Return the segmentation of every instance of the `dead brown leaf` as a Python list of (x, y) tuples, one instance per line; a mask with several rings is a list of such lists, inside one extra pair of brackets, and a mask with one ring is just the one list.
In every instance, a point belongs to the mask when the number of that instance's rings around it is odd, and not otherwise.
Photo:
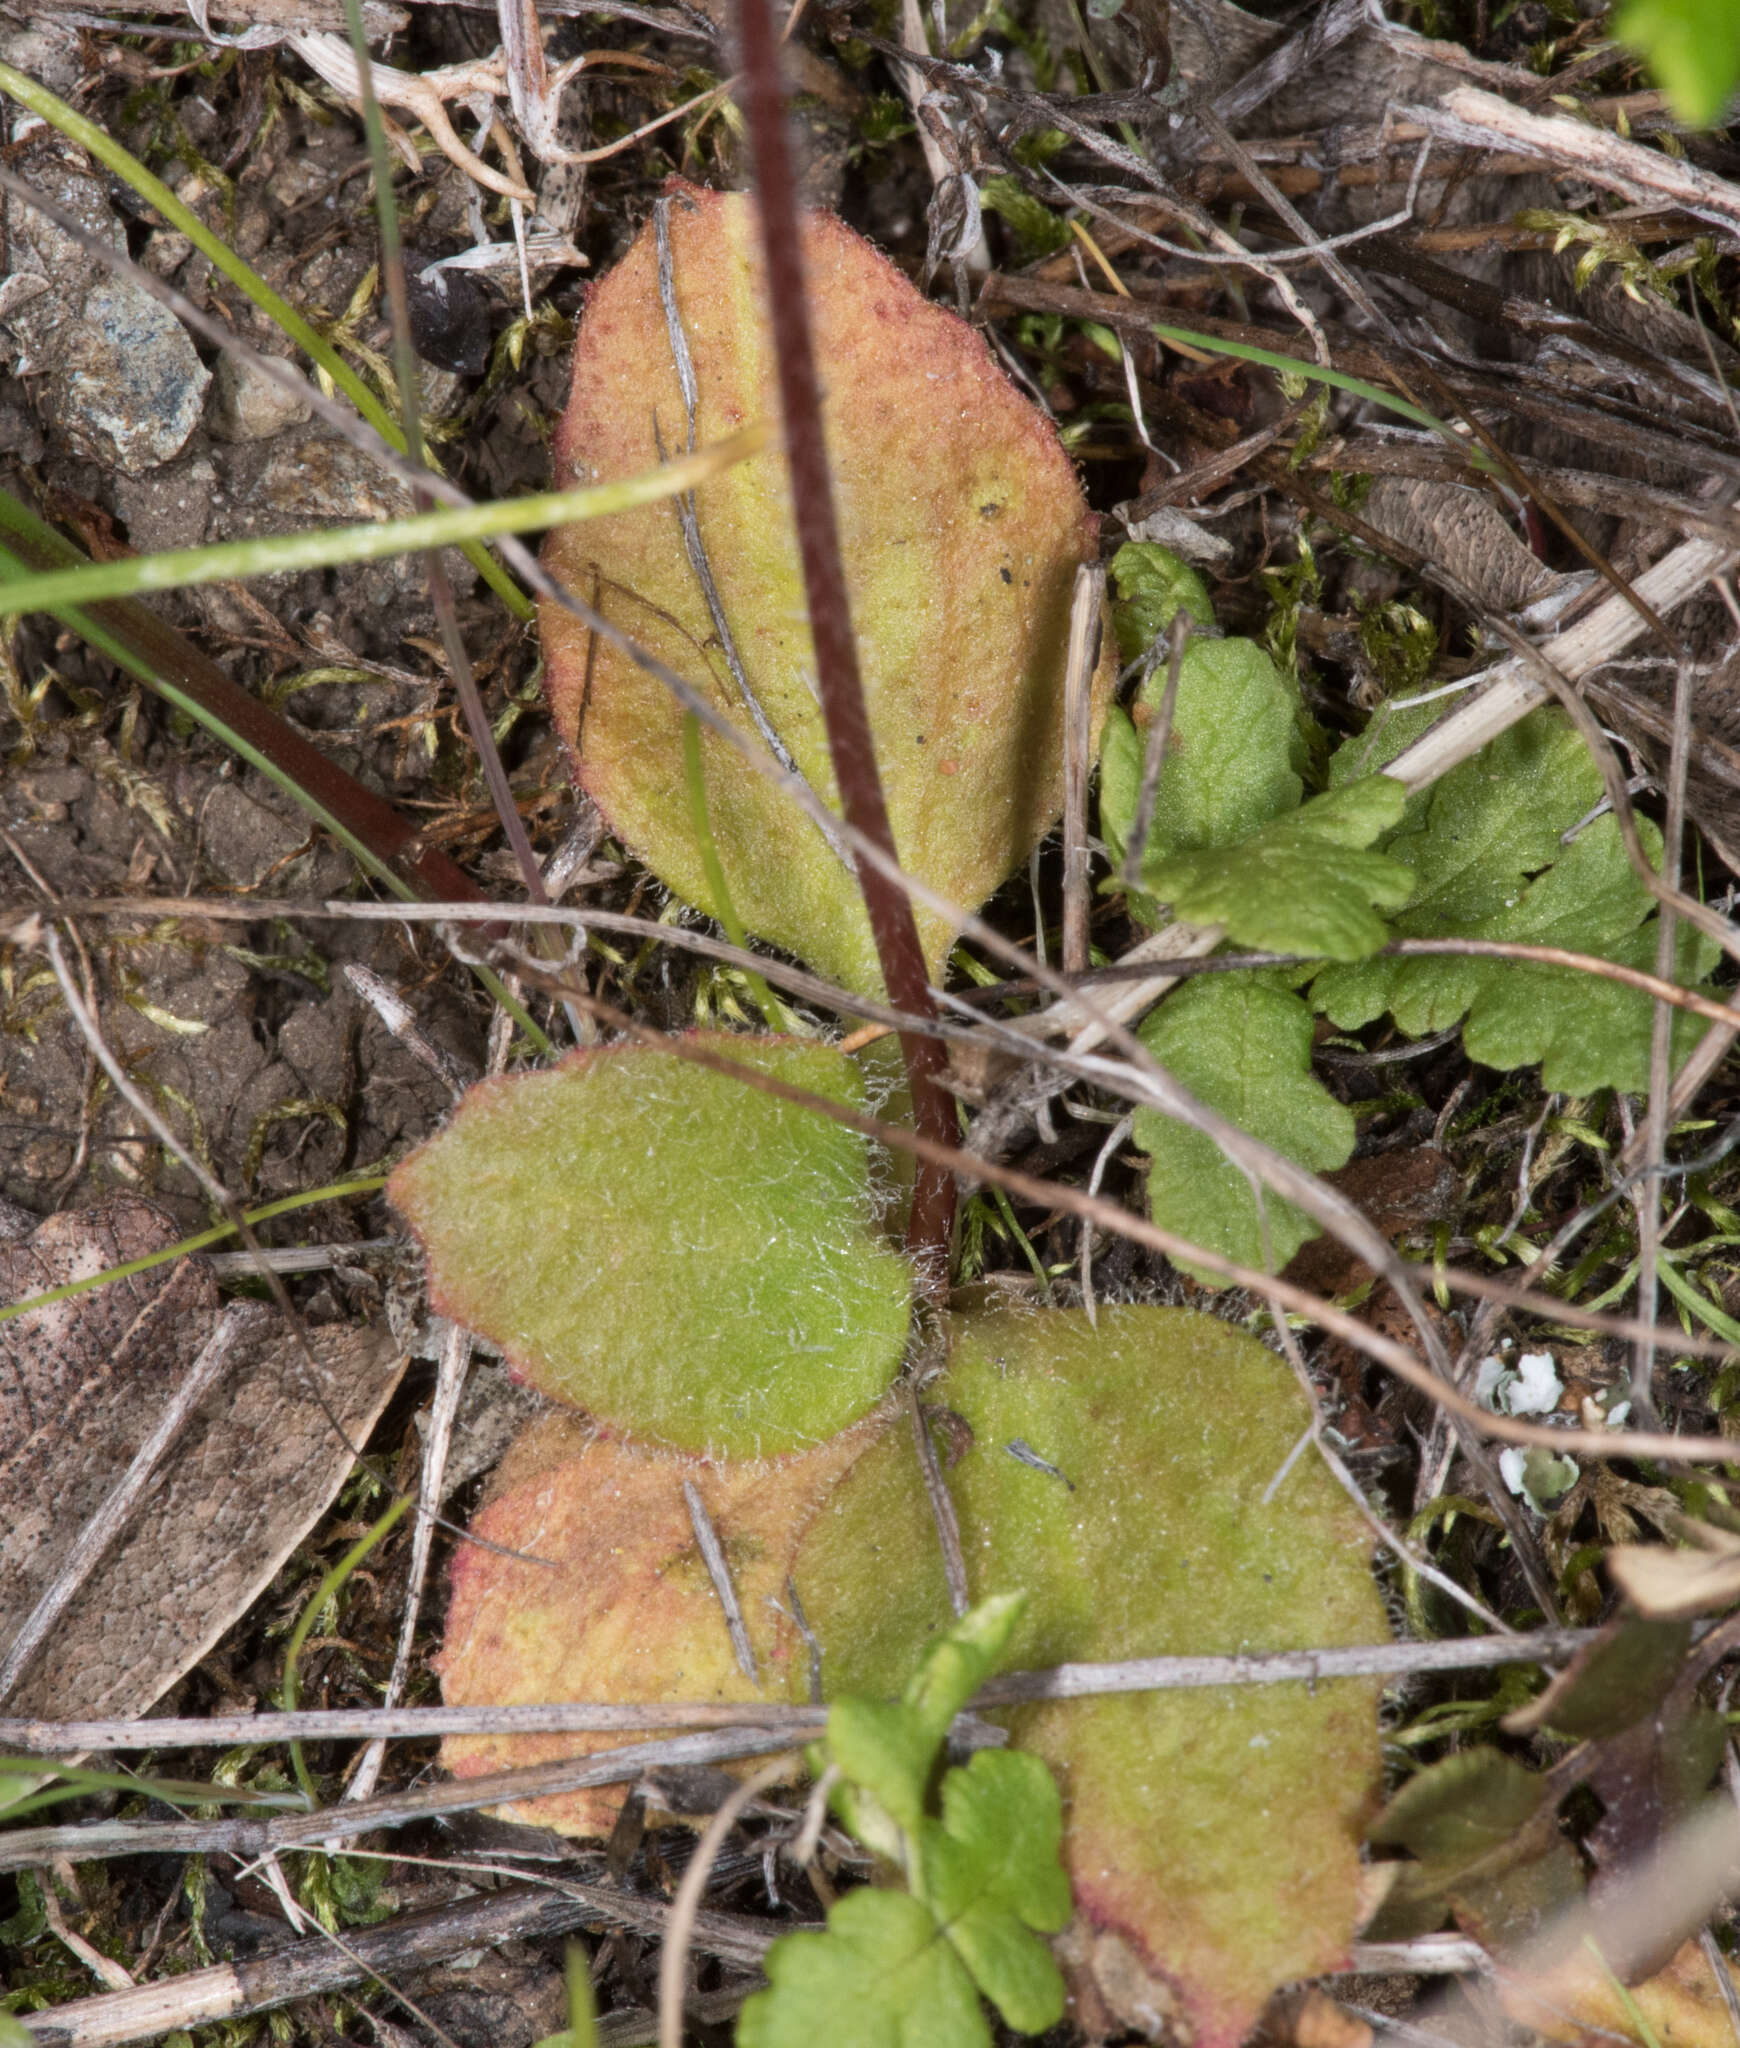
[[(397, 1381), (404, 1362), (384, 1331), (338, 1327), (309, 1333), (320, 1381), (276, 1310), (249, 1307), (232, 1365), (165, 1456), (148, 1497), (111, 1545), (24, 1673), (9, 1712), (116, 1717), (143, 1712), (244, 1613), (333, 1498)], [(102, 1507), (215, 1327), (221, 1305), (205, 1262), (190, 1257), (0, 1324), (0, 1646), (11, 1641), (55, 1578), (81, 1529)], [(49, 1218), (28, 1234), (0, 1244), (0, 1298), (14, 1301), (167, 1246), (179, 1232), (151, 1203), (129, 1196)]]

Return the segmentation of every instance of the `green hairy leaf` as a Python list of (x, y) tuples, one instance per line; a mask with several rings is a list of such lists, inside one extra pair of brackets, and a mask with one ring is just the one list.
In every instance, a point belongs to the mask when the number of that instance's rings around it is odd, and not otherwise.
[[(926, 1396), (957, 1419), (950, 1438), (968, 1446), (945, 1474), (960, 1522), (971, 1593), (1019, 1583), (1028, 1596), (1007, 1655), (1015, 1665), (1382, 1640), (1385, 1630), (1362, 1524), (1321, 1465), (1303, 1458), (1272, 1495), (1267, 1491), (1308, 1420), (1287, 1368), (1254, 1339), (1208, 1316), (1148, 1307), (1101, 1307), (1097, 1331), (1080, 1312), (990, 1311), (955, 1317), (949, 1367)], [(1341, 1963), (1360, 1913), (1357, 1842), (1379, 1779), (1374, 1684), (1355, 1682), (1048, 1702), (1003, 1713), (1018, 1747), (1052, 1767), (1064, 1798), (1063, 1854), (1084, 1942), (1121, 1944), (1132, 1981), (1201, 2048), (1237, 2048), (1274, 1986)], [(807, 1528), (792, 1573), (831, 1685), (872, 1699), (891, 1695), (950, 1615), (930, 1509), (905, 1434), (890, 1429), (857, 1461)], [(1031, 1928), (1052, 1908), (1020, 1829), (976, 1790), (945, 1796), (944, 1828), (1010, 1871), (989, 1903)], [(939, 1899), (962, 1897), (950, 1857), (927, 1831), (924, 1863)], [(950, 1780), (987, 1778), (1001, 1795), (1004, 1753), (992, 1752)], [(1013, 1922), (972, 1913), (973, 1939), (1001, 1945)]]
[(1127, 542), (1117, 550), (1108, 572), (1118, 598), (1112, 613), (1120, 656), (1126, 661), (1135, 660), (1151, 648), (1168, 629), (1174, 616), (1181, 610), (1199, 625), (1212, 628), (1216, 622), (1203, 577), (1173, 552), (1156, 543)]
[[(1196, 638), (1183, 649), (1174, 714), (1150, 832), (1145, 848), (1143, 896), (1152, 898), (1147, 869), (1175, 854), (1231, 847), (1298, 806), (1303, 790), (1304, 751), (1298, 728), (1299, 702), (1296, 687), (1253, 641)], [(1147, 678), (1136, 700), (1137, 723), (1119, 708), (1107, 714), (1101, 753), (1100, 825), (1115, 867), (1121, 865), (1133, 826), (1143, 770), (1146, 724), (1161, 703), (1167, 681), (1164, 664)], [(1145, 914), (1153, 908), (1139, 899), (1132, 907)]]
[(1401, 783), (1376, 774), (1325, 793), (1226, 850), (1180, 854), (1144, 867), (1144, 886), (1186, 920), (1202, 925), (1224, 925), (1231, 942), (1258, 949), (1321, 954), (1335, 960), (1359, 960), (1384, 945), (1391, 934), (1378, 910), (1396, 910), (1410, 900), (1414, 873), (1394, 858), (1367, 850), (1382, 832), (1399, 821), (1407, 798)]
[[(865, 1140), (828, 1119), (656, 1048), (620, 1047), (577, 1053), (552, 1070), (481, 1082), (446, 1129), (394, 1172), (388, 1194), (425, 1244), (432, 1302), (500, 1346), (515, 1370), (546, 1394), (585, 1408), (620, 1432), (682, 1449), (766, 1456), (812, 1444), (866, 1413), (893, 1379), (905, 1342), (911, 1286), (906, 1262), (878, 1236)], [(702, 1040), (734, 1062), (859, 1108), (865, 1099), (848, 1058), (823, 1044), (722, 1035)]]
[[(1330, 1171), (1348, 1163), (1355, 1140), (1354, 1115), (1315, 1078), (1311, 1066), (1312, 1020), (1301, 998), (1256, 976), (1215, 975), (1192, 980), (1152, 1012), (1139, 1031), (1144, 1044), (1191, 1092), (1239, 1126), (1312, 1171)], [(1155, 1222), (1246, 1265), (1278, 1271), (1319, 1229), (1300, 1209), (1270, 1193), (1263, 1198), (1268, 1227), (1266, 1244), (1256, 1195), (1248, 1178), (1209, 1137), (1155, 1111), (1141, 1108), (1134, 1118), (1134, 1143), (1151, 1158), (1148, 1203)], [(1207, 1285), (1221, 1284), (1205, 1270), (1195, 1273)]]
[[(927, 300), (883, 255), (830, 214), (805, 215), (803, 241), (817, 358), (829, 366), (823, 416), (853, 627), (894, 843), (906, 869), (956, 904), (974, 908), (1024, 861), (1062, 808), (1066, 641), (1075, 570), (1097, 550), (1097, 527), (1052, 424), (1013, 387), (970, 325)], [(695, 533), (717, 596), (717, 619), (673, 504), (556, 531), (543, 553), (550, 571), (693, 685), (736, 730), (795, 766), (821, 801), (838, 811), (782, 450), (774, 446), (695, 489)], [(682, 775), (682, 709), (666, 686), (562, 610), (545, 605), (541, 619), (552, 717), (582, 781), (623, 839), (683, 898), (717, 916)], [(880, 972), (853, 864), (787, 793), (711, 730), (702, 736), (707, 810), (720, 867), (744, 928), (787, 947), (851, 989), (880, 990)], [(649, 222), (620, 263), (592, 288), (576, 341), (570, 400), (554, 444), (558, 483), (588, 484), (637, 475), (688, 443), (689, 423), (660, 289), (656, 228)], [(671, 297), (694, 372), (699, 446), (746, 422), (778, 420), (779, 398), (761, 293), (758, 235), (749, 196), (673, 186), (668, 208)], [(939, 968), (954, 934), (946, 917), (915, 910), (928, 958)], [(1109, 634), (1093, 700), (1102, 707), (1115, 665)]]

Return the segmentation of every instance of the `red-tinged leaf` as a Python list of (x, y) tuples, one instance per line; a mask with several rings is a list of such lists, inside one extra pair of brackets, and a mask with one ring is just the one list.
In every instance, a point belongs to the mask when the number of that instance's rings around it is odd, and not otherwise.
[[(1030, 1598), (1006, 1662), (1018, 1665), (1382, 1641), (1386, 1632), (1362, 1526), (1329, 1476), (1307, 1456), (1264, 1498), (1306, 1423), (1302, 1400), (1283, 1364), (1254, 1340), (1207, 1316), (1150, 1308), (1103, 1308), (1096, 1333), (1082, 1314), (996, 1312), (959, 1319), (949, 1372), (930, 1392), (971, 1429), (971, 1446), (949, 1472), (974, 1599), (1019, 1586)], [(1090, 1952), (1104, 1933), (1201, 2048), (1232, 2048), (1278, 1983), (1318, 1973), (1344, 1959), (1359, 1913), (1359, 1832), (1375, 1801), (1379, 1763), (1373, 1682), (1341, 1682), (1077, 1699), (1011, 1713), (1013, 1736), (1056, 1770), (1065, 1798), (1064, 1856)], [(892, 1434), (854, 1465), (816, 1518), (799, 1554), (795, 1582), (823, 1648), (825, 1690), (888, 1696), (948, 1614), (933, 1528), (909, 1446)]]
[[(787, 1616), (786, 1582), (797, 1543), (821, 1499), (884, 1427), (874, 1420), (796, 1458), (715, 1465), (591, 1437), (577, 1419), (558, 1415), (532, 1428), (507, 1455), (471, 1531), (499, 1549), (465, 1546), (456, 1554), (446, 1640), (440, 1661), (446, 1703), (477, 1706), (578, 1700), (608, 1702), (803, 1700), (808, 1697), (808, 1652)], [(621, 1735), (564, 1735), (449, 1738), (442, 1761), (462, 1778), (583, 1754), (621, 1742)], [(741, 1670), (691, 1521), (684, 1480), (697, 1488), (723, 1549), (758, 1666), (759, 1688)], [(503, 1816), (575, 1835), (609, 1833), (627, 1788), (617, 1786), (540, 1799), (503, 1810)]]
[[(1064, 651), (1074, 569), (1094, 551), (1097, 528), (1050, 424), (1013, 389), (967, 323), (926, 301), (888, 261), (833, 216), (807, 215), (804, 239), (817, 351), (828, 378), (825, 430), (866, 697), (896, 848), (909, 871), (970, 909), (1020, 865), (1062, 807)], [(624, 838), (685, 899), (714, 912), (681, 768), (682, 710), (663, 685), (549, 605), (542, 616), (551, 709), (584, 782)], [(838, 807), (821, 715), (782, 454), (776, 447), (708, 482), (696, 495), (700, 539), (749, 682), (763, 713), (814, 790)], [(860, 990), (880, 981), (856, 875), (799, 808), (712, 735), (704, 743), (707, 807), (726, 882), (744, 924)], [(686, 443), (687, 421), (658, 283), (655, 233), (650, 225), (591, 295), (577, 341), (571, 398), (555, 443), (558, 482), (600, 481), (640, 471)], [(772, 356), (758, 297), (755, 226), (748, 198), (676, 186), (668, 217), (674, 299), (698, 380), (697, 440), (779, 414)], [(757, 730), (725, 657), (672, 504), (560, 530), (544, 551), (553, 572), (705, 693), (744, 732)], [(945, 956), (949, 928), (919, 908), (920, 931), (933, 966)], [(1115, 658), (1108, 644), (1096, 699), (1102, 708)]]

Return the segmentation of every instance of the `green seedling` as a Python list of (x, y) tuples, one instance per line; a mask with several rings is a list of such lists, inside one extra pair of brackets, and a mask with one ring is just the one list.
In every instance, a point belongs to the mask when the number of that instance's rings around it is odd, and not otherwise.
[[(1584, 824), (1602, 796), (1599, 772), (1564, 714), (1553, 708), (1537, 711), (1417, 799), (1384, 851), (1414, 872), (1414, 890), (1392, 925), (1396, 936), (1506, 939), (1564, 947), (1652, 970), (1656, 947), (1654, 900), (1626, 857), (1617, 822), (1609, 815)], [(1564, 970), (1497, 960), (1454, 958), (1375, 959), (1325, 969), (1313, 985), (1312, 1000), (1339, 1028), (1354, 1029), (1388, 1010), (1411, 1038), (1461, 1024), (1469, 1056), (1501, 1070), (1540, 1063), (1544, 1088), (1582, 1097), (1608, 1086), (1635, 1093), (1647, 1088), (1651, 1004), (1635, 991)], [(1717, 948), (1694, 929), (1684, 928), (1679, 946), (1679, 978), (1694, 985), (1714, 966)], [(1675, 1013), (1675, 1059), (1683, 1060), (1707, 1026), (1684, 1013)], [(1660, 837), (1646, 818), (1637, 825), (1651, 858), (1659, 861)], [(1331, 765), (1331, 782), (1340, 782), (1340, 756)], [(1400, 726), (1382, 745), (1403, 740)]]
[[(1460, 1026), (1468, 1055), (1500, 1070), (1539, 1064), (1546, 1089), (1584, 1097), (1609, 1086), (1637, 1094), (1647, 1086), (1652, 1004), (1641, 992), (1565, 969), (1488, 957), (1391, 957), (1379, 951), (1393, 938), (1467, 938), (1555, 945), (1649, 971), (1656, 949), (1655, 901), (1628, 861), (1615, 819), (1599, 815), (1601, 776), (1574, 728), (1555, 707), (1537, 711), (1414, 798), (1382, 771), (1436, 716), (1436, 704), (1383, 707), (1329, 759), (1327, 790), (1306, 798), (1297, 693), (1253, 641), (1192, 639), (1183, 650), (1172, 732), (1131, 911), (1157, 925), (1170, 914), (1223, 931), (1234, 946), (1320, 956), (1325, 966), (1290, 977), (1309, 986), (1301, 998), (1276, 986), (1197, 985), (1171, 997), (1146, 1023), (1144, 1041), (1201, 1098), (1314, 1171), (1346, 1163), (1352, 1124), (1310, 1076), (1310, 1012), (1352, 1031), (1388, 1013), (1409, 1038)], [(1247, 1180), (1205, 1141), (1154, 1113), (1139, 1114), (1134, 1135), (1153, 1160), (1149, 1198), (1156, 1220), (1226, 1254), (1264, 1265), (1265, 1219)], [(1164, 689), (1163, 663), (1143, 681), (1133, 719), (1114, 709), (1102, 735), (1101, 819), (1107, 844), (1121, 863), (1138, 806), (1145, 740), (1136, 719), (1151, 718)], [(1116, 619), (1126, 642), (1161, 631), (1190, 599), (1189, 570), (1151, 547), (1119, 573)], [(1279, 1264), (1316, 1231), (1300, 1211), (1269, 1200), (1266, 1247)], [(1695, 929), (1681, 927), (1677, 973), (1689, 985), (1709, 973), (1718, 950)], [(1683, 1062), (1707, 1026), (1676, 1011), (1673, 1056)], [(1659, 860), (1659, 834), (1640, 818), (1645, 849)]]
[[(915, 1316), (915, 1270), (887, 1244), (881, 1170), (860, 1137), (751, 1083), (795, 1085), (856, 1112), (866, 1098), (849, 1060), (819, 1042), (699, 1034), (655, 1050), (621, 1045), (474, 1090), (448, 1130), (399, 1167), (389, 1192), (423, 1239), (436, 1304), (499, 1342), (515, 1368), (562, 1404), (507, 1454), (456, 1560), (441, 1679), (449, 1702), (834, 1700), (828, 1743), (838, 1813), (899, 1880), (840, 1899), (824, 1932), (776, 1946), (739, 2038), (765, 2048), (830, 2031), (875, 2044), (987, 2041), (983, 1995), (1013, 2028), (1043, 2029), (1062, 2014), (1059, 1972), (1041, 1939), (1069, 1917), (1076, 1967), (1174, 2018), (1201, 2048), (1234, 2048), (1276, 1984), (1343, 1960), (1359, 1914), (1357, 1839), (1378, 1783), (1374, 1687), (1363, 1682), (1060, 1702), (1008, 1712), (1014, 1747), (937, 1776), (948, 1723), (1001, 1654), (1027, 1664), (1377, 1640), (1385, 1633), (1362, 1523), (1319, 1467), (1291, 1461), (1309, 1417), (1291, 1374), (1255, 1341), (1204, 1315), (1153, 1309)], [(1061, 793), (1061, 683), (1070, 589), (1094, 529), (1050, 427), (1008, 388), (976, 339), (834, 221), (804, 228), (820, 353), (841, 403), (825, 419), (874, 746), (903, 865), (962, 905), (978, 903), (1050, 827)], [(864, 908), (832, 838), (630, 664), (553, 612), (544, 621), (552, 703), (581, 775), (622, 835), (684, 897), (863, 989), (881, 981)], [(685, 505), (642, 508), (555, 535), (545, 558), (572, 587), (701, 685), (716, 712), (833, 800), (782, 472), (770, 453), (707, 481)], [(678, 357), (693, 361), (697, 441), (773, 411), (748, 201), (682, 189), (588, 304), (558, 456), (564, 484), (626, 476), (690, 442)], [(1162, 796), (1156, 858), (1215, 851), (1302, 813), (1298, 687), (1248, 642), (1193, 644), (1178, 728), (1186, 780)], [(908, 1352), (928, 1359), (972, 1598), (1027, 1590), (956, 1625), (906, 1411), (888, 1394)], [(1309, 1080), (1304, 1003), (1261, 984), (1254, 1002), (1291, 1006), (1271, 1084), (1314, 1159), (1345, 1154), (1348, 1118)], [(457, 1737), (443, 1760), (466, 1777), (586, 1749), (586, 1737)], [(516, 1806), (511, 1817), (585, 1836), (609, 1831), (625, 1794), (602, 1786)], [(1151, 618), (1206, 595), (1153, 554), (1123, 562)], [(1389, 824), (1401, 793), (1381, 779), (1312, 813)], [(940, 964), (948, 923), (921, 914), (921, 937)], [(1336, 853), (1333, 828), (1297, 858)]]
[[(1148, 1308), (1101, 1308), (1097, 1330), (1081, 1312), (994, 1311), (956, 1318), (949, 1369), (927, 1396), (956, 1418), (948, 1435), (969, 1445), (948, 1472), (973, 1596), (1020, 1581), (1028, 1598), (1007, 1656), (1021, 1666), (1157, 1654), (1381, 1639), (1384, 1630), (1363, 1528), (1323, 1468), (1302, 1462), (1270, 1498), (1264, 1496), (1306, 1422), (1302, 1397), (1283, 1364), (1254, 1340), (1202, 1314)], [(1356, 1918), (1357, 1837), (1376, 1779), (1375, 1688), (1354, 1682), (1175, 1696), (1151, 1694), (1025, 1706), (1007, 1715), (1014, 1741), (1052, 1765), (1064, 1795), (1064, 1858), (1085, 1930), (1124, 1947), (1156, 1999), (1198, 2042), (1228, 2048), (1243, 2036), (1275, 1983), (1323, 1970), (1344, 1953)], [(892, 1431), (852, 1464), (802, 1540), (793, 1577), (821, 1651), (825, 1690), (889, 1696), (918, 1646), (942, 1632), (949, 1612), (928, 1505), (908, 1446)]]
[(1224, 926), (1231, 942), (1256, 949), (1301, 951), (1339, 960), (1362, 960), (1385, 943), (1390, 932), (1379, 912), (1401, 910), (1413, 893), (1414, 873), (1395, 859), (1370, 850), (1373, 842), (1400, 821), (1407, 796), (1400, 782), (1377, 774), (1326, 792), (1270, 822), (1233, 847), (1176, 855), (1144, 864), (1144, 885), (1193, 923)]
[(940, 1798), (933, 1788), (948, 1726), (1000, 1660), (1025, 1604), (1017, 1594), (987, 1599), (929, 1647), (897, 1704), (849, 1696), (834, 1704), (820, 1760), (838, 1773), (833, 1803), (851, 1833), (903, 1878), (907, 1892), (872, 1887), (851, 1893), (830, 1909), (826, 1933), (789, 1935), (774, 1944), (765, 1962), (770, 1988), (747, 2002), (738, 2025), (739, 2048), (806, 2048), (824, 2033), (852, 2044), (936, 2043), (936, 2048), (989, 2048), (991, 2034), (979, 2003), (982, 1994), (1014, 2030), (1035, 2034), (1059, 2022), (1065, 2010), (1064, 1979), (1039, 1934), (1061, 1932), (1071, 1915), (1070, 1883), (1059, 1861), (1062, 1818), (1056, 1783), (1040, 1759), (1024, 1752), (984, 1750), (941, 1775)]
[(1154, 647), (1181, 609), (1198, 626), (1214, 629), (1215, 619), (1207, 587), (1199, 573), (1166, 548), (1153, 543), (1127, 542), (1115, 553), (1108, 572), (1119, 599), (1112, 616), (1120, 655), (1125, 661), (1137, 660)]
[[(1152, 1012), (1140, 1028), (1141, 1042), (1195, 1095), (1244, 1129), (1258, 1133), (1290, 1159), (1317, 1172), (1334, 1171), (1351, 1159), (1356, 1133), (1353, 1113), (1316, 1079), (1311, 1066), (1312, 1018), (1308, 1005), (1292, 992), (1256, 976), (1214, 975), (1192, 981)], [(1318, 1234), (1318, 1227), (1296, 1206), (1270, 1194), (1260, 1212), (1248, 1178), (1206, 1134), (1145, 1108), (1135, 1113), (1133, 1142), (1150, 1157), (1149, 1204), (1155, 1221), (1259, 1270), (1279, 1270), (1300, 1246)], [(1195, 1275), (1207, 1284), (1220, 1284), (1204, 1270)]]

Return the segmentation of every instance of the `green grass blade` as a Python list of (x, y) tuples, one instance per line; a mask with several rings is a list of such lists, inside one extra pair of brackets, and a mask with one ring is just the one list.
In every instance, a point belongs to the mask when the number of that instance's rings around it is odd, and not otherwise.
[[(39, 1309), (48, 1307), (205, 1249), (236, 1234), (236, 1226), (228, 1220), (157, 1251), (0, 1307), (0, 1323)], [(320, 1187), (243, 1212), (243, 1221), (251, 1226), (321, 1203), (379, 1191), (386, 1185), (386, 1175), (370, 1175)]]
[[(360, 413), (397, 452), (406, 453), (407, 443), (400, 425), (379, 398), (321, 334), (143, 164), (103, 130), (36, 81), (5, 62), (0, 62), (0, 90), (76, 143), (131, 188), (200, 251), (345, 393)], [(499, 597), (522, 620), (532, 619), (534, 604), (479, 542), (466, 542), (466, 554)]]
[[(313, 822), (340, 842), (365, 871), (402, 901), (419, 901), (419, 894), (357, 826), (362, 819), (342, 817), (340, 800), (349, 796), (360, 813), (376, 823), (385, 818), (407, 844), (415, 833), (384, 801), (363, 789), (283, 722), (251, 699), (210, 663), (217, 700), (235, 703), (259, 734), (251, 739), (201, 695), (175, 682), (134, 641), (141, 631), (169, 643), (180, 637), (153, 613), (122, 600), (116, 619), (98, 619), (74, 605), (56, 607), (52, 615), (120, 668), (194, 720), (285, 792)], [(0, 528), (40, 560), (78, 560), (77, 552), (7, 492), (0, 490)], [(472, 972), (545, 1057), (554, 1055), (552, 1043), (491, 970), (473, 965)], [(425, 856), (422, 865), (437, 868), (438, 897), (483, 900), (472, 880), (444, 857)], [(22, 580), (32, 572), (8, 549), (0, 545), (0, 585)], [(279, 736), (280, 751), (300, 764), (298, 773), (273, 753), (268, 736)]]
[[(371, 1527), (322, 1578), (295, 1625), (286, 1648), (282, 1700), (284, 1711), (295, 1712), (298, 1701), (298, 1670), (300, 1654), (320, 1612), (348, 1580), (351, 1574), (414, 1504), (414, 1495), (400, 1495)], [(300, 1741), (292, 1741), (289, 1747), (295, 1775), (311, 1810), (321, 1805), (306, 1763)]]
[(1207, 352), (1247, 361), (1280, 373), (1320, 383), (1361, 397), (1446, 438), (1477, 467), (1492, 468), (1491, 460), (1480, 450), (1469, 445), (1448, 422), (1366, 380), (1297, 357), (1187, 329), (1154, 323), (1151, 329), (1158, 338)]
[(771, 426), (759, 422), (722, 441), (632, 478), (461, 508), (445, 507), (405, 518), (135, 556), (12, 580), (0, 598), (0, 609), (13, 613), (41, 611), (254, 576), (332, 567), (450, 546), (469, 539), (536, 531), (617, 513), (685, 492), (725, 467), (758, 453), (771, 439)]
[(104, 1791), (147, 1796), (173, 1806), (241, 1805), (256, 1808), (306, 1810), (301, 1794), (268, 1792), (123, 1772), (93, 1770), (40, 1757), (0, 1755), (0, 1785), (37, 1783), (47, 1773), (62, 1782), (52, 1787), (8, 1802), (0, 1789), (0, 1818), (10, 1822), (47, 1806)]

